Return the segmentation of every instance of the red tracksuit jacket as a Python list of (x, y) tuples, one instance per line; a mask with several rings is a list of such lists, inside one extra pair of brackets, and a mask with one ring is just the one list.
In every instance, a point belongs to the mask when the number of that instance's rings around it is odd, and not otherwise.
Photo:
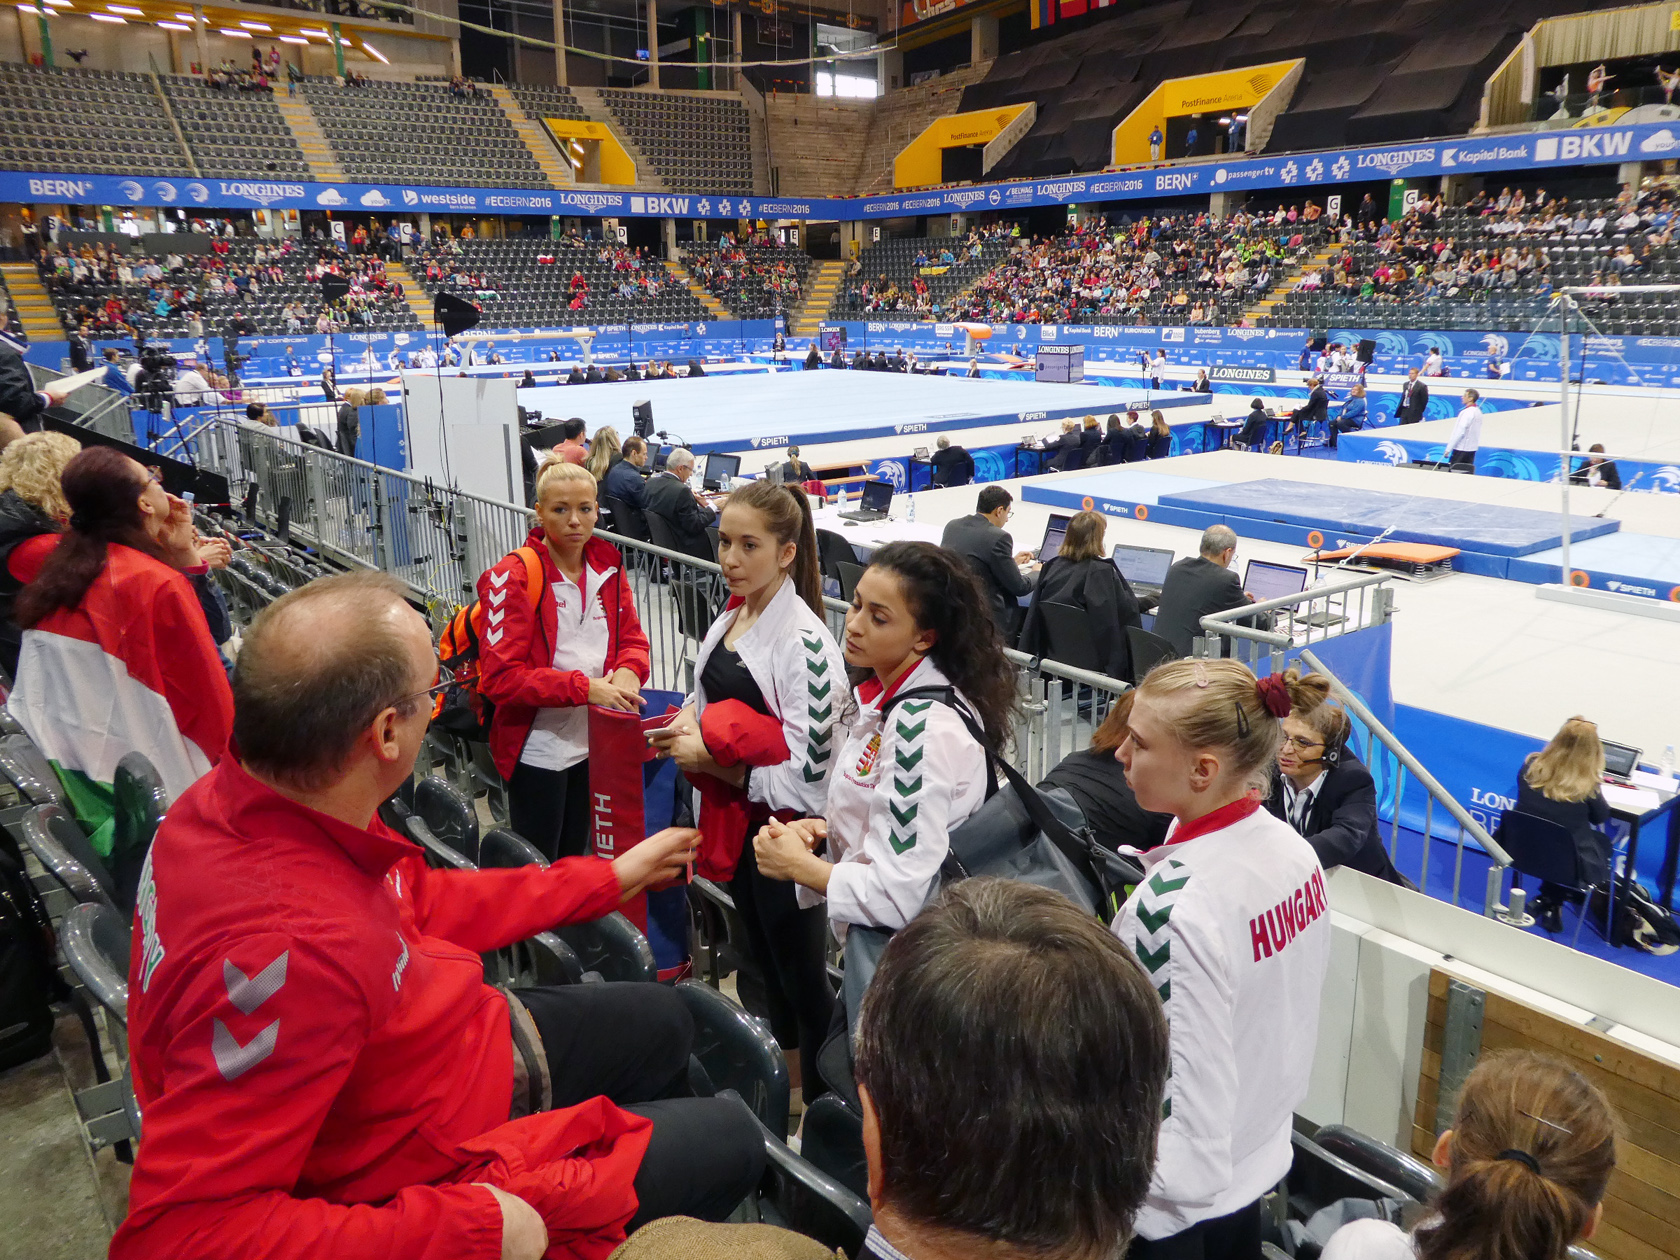
[[(587, 705), (590, 676), (580, 671), (557, 671), (553, 666), (558, 622), (552, 586), (562, 578), (547, 548), (541, 527), (533, 528), (524, 545), (532, 547), (542, 559), (545, 583), (536, 609), (526, 603), (524, 563), (512, 552), (480, 577), (476, 590), (488, 609), (500, 590), (498, 582), (512, 592), (496, 610), (504, 614), (498, 626), (488, 626), (480, 641), (480, 688), (496, 706), (488, 740), (498, 773), (511, 779), (539, 708)], [(603, 677), (629, 667), (645, 685), (650, 676), (649, 642), (640, 623), (620, 552), (604, 539), (591, 537), (584, 547), (585, 566), (598, 573), (613, 572), (598, 596), (608, 627), (608, 646)]]
[(605, 1260), (637, 1205), (632, 1182), (646, 1148), (650, 1125), (602, 1100), (509, 1122), (514, 1054), (505, 997), (484, 984), (479, 955), (560, 923), (592, 920), (616, 908), (619, 890), (609, 863), (590, 857), (563, 860), (546, 869), (433, 872), (416, 847), (380, 824), (354, 828), (285, 799), (247, 775), (232, 751), (170, 808), (145, 865), (134, 928), (129, 1007), (132, 1071), (145, 1125), (132, 1180), (130, 1214), (112, 1241), (113, 1260), (291, 1260), (460, 1260), (500, 1256), (501, 1212), (489, 1191), (466, 1183), (486, 1180), (527, 1198), (549, 1224), (552, 1257)]

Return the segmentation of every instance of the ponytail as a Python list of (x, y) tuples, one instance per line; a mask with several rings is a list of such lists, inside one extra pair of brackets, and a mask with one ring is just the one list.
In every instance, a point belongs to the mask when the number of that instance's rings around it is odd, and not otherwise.
[(1566, 1260), (1570, 1246), (1588, 1232), (1615, 1165), (1616, 1119), (1602, 1092), (1566, 1065), (1526, 1050), (1492, 1055), (1476, 1067), (1465, 1082), (1453, 1128), (1448, 1183), (1435, 1204), (1440, 1221), (1417, 1232), (1420, 1260)]

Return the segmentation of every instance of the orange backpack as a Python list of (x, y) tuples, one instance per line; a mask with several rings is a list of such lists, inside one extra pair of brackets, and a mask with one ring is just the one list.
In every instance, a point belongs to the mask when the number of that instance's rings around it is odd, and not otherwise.
[[(475, 599), (472, 603), (459, 609), (449, 621), (439, 638), (438, 653), (440, 666), (451, 670), (453, 683), (437, 697), (432, 716), (432, 724), (450, 733), (472, 739), (487, 739), (495, 706), (480, 692), (480, 644), (485, 622), (484, 601)], [(540, 602), (544, 580), (544, 570), (541, 558), (533, 547), (521, 546), (514, 554), (520, 557), (526, 572), (526, 598), (534, 610)]]

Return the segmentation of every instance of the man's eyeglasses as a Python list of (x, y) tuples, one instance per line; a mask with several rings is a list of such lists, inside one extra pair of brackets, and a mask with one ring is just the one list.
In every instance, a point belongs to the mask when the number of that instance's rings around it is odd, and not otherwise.
[(397, 707), (405, 704), (409, 701), (421, 698), (432, 698), (440, 695), (456, 682), (450, 670), (440, 666), (438, 671), (439, 681), (426, 689), (405, 695), (394, 701), (392, 707)]

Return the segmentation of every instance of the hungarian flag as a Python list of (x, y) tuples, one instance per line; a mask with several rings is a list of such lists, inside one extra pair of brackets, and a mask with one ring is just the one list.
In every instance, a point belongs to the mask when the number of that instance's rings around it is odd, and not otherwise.
[(17, 677), (7, 708), (55, 768), (75, 813), (101, 856), (111, 856), (112, 783), (118, 760), (131, 750), (141, 752), (158, 771), (171, 802), (213, 766), (228, 745), (233, 713), (231, 691), (196, 595), (185, 577), (149, 556), (119, 544), (111, 544), (106, 564), (76, 609), (60, 609), (23, 634)]

